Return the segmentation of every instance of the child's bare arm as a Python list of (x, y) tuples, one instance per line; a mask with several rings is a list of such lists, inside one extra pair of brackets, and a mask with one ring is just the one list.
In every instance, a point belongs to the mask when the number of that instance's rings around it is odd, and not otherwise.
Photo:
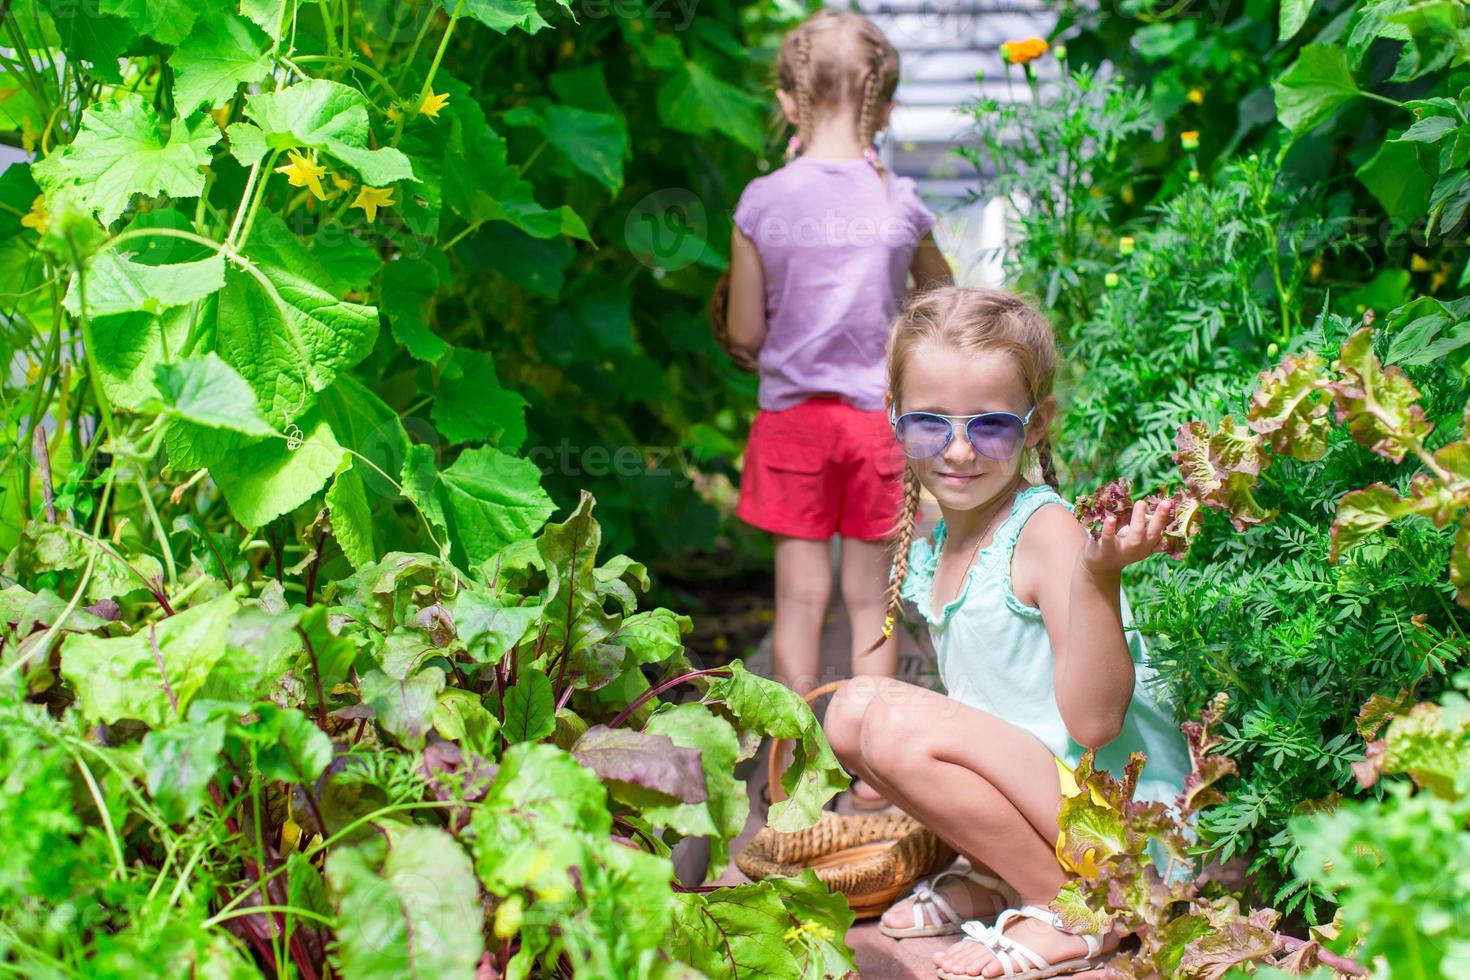
[(758, 352), (765, 340), (768, 327), (765, 308), (764, 272), (756, 246), (737, 227), (732, 230), (732, 239), (727, 324), (730, 340), (738, 346), (752, 352)]
[[(1034, 595), (1050, 637), (1055, 659), (1055, 691), (1059, 710), (1071, 736), (1081, 745), (1098, 748), (1113, 740), (1121, 730), (1136, 680), (1122, 621), (1120, 593), (1121, 569), (1156, 552), (1168, 521), (1168, 506), (1162, 506), (1147, 514), (1141, 501), (1129, 525), (1120, 530), (1111, 517), (1096, 540), (1071, 516), (1058, 507), (1039, 510), (1023, 533), (1016, 554), (1016, 587)], [(1062, 568), (1071, 568), (1070, 574), (1056, 574)]]
[(933, 287), (952, 284), (952, 273), (949, 265), (930, 232), (923, 237), (915, 251), (910, 270), (914, 283), (913, 293), (921, 292)]

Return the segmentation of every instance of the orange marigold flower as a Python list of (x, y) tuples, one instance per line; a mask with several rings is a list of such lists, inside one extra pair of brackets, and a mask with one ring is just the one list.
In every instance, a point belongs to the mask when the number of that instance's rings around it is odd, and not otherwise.
[(1024, 65), (1040, 57), (1049, 50), (1049, 45), (1043, 38), (1033, 37), (1025, 40), (1004, 42), (1001, 46), (1002, 59), (1009, 64)]

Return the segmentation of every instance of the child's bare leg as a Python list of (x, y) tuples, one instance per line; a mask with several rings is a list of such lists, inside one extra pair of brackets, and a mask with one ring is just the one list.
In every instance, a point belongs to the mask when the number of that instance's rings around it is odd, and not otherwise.
[[(933, 692), (891, 680), (849, 686), (836, 696), (827, 716), (827, 735), (840, 759), (980, 867), (990, 869), (1018, 891), (1024, 904), (1048, 905), (1067, 879), (1053, 852), (1060, 792), (1050, 752), (1030, 734), (996, 717)], [(1085, 954), (1085, 941), (1027, 918), (1007, 928), (1006, 934), (1029, 946), (1051, 962)], [(979, 943), (961, 942), (934, 956), (936, 965), (951, 973), (996, 977), (1003, 971)], [(989, 897), (971, 885), (969, 899), (988, 914)], [(912, 924), (912, 913), (905, 911), (892, 925)]]
[(832, 589), (829, 541), (805, 539), (775, 535), (775, 560), (776, 598), (772, 637), (773, 670), (776, 680), (803, 695), (817, 685), (819, 668), (821, 632)]
[(820, 666), (820, 644), (823, 625), (832, 590), (829, 541), (775, 535), (775, 609), (772, 633), (773, 678), (803, 696), (817, 685)]
[(843, 538), (840, 571), (841, 594), (848, 613), (852, 633), (851, 648), (853, 676), (871, 674), (891, 677), (897, 673), (898, 639), (892, 636), (874, 651), (868, 652), (875, 641), (881, 638), (887, 612), (886, 595), (891, 557), (887, 542)]
[[(897, 673), (898, 641), (896, 634), (875, 650), (868, 650), (881, 636), (887, 613), (886, 595), (891, 557), (888, 543), (880, 541), (867, 541), (844, 537), (841, 545), (840, 586), (851, 629), (851, 670), (854, 677), (865, 675), (893, 676)], [(879, 799), (878, 790), (862, 779), (853, 783), (852, 793), (861, 799), (871, 801)]]

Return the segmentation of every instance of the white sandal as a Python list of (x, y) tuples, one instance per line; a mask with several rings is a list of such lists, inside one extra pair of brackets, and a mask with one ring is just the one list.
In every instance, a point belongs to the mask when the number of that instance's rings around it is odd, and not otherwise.
[[(961, 926), (967, 940), (982, 943), (1004, 969), (997, 980), (1040, 980), (1096, 968), (1101, 962), (1102, 942), (1099, 934), (1073, 933), (1063, 928), (1060, 916), (1047, 909), (1032, 905), (1003, 910), (991, 928), (978, 921), (967, 921)], [(1023, 916), (1040, 921), (1059, 931), (1085, 939), (1087, 955), (1052, 963), (1029, 947), (1002, 933), (1006, 925)], [(977, 980), (976, 976), (937, 970), (940, 980)]]
[[(1019, 895), (1004, 880), (972, 870), (964, 871), (953, 869), (919, 880), (911, 894), (913, 898), (914, 925), (910, 927), (892, 927), (880, 922), (878, 929), (884, 935), (895, 939), (929, 937), (958, 934), (963, 931), (964, 920), (937, 890), (940, 883), (947, 878), (964, 878), (1001, 895), (1008, 907), (1019, 901)], [(931, 924), (926, 912), (931, 906), (939, 923)]]

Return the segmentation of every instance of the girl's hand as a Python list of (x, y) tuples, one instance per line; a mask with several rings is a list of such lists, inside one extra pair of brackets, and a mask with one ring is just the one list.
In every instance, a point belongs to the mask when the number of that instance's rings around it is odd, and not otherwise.
[(1090, 536), (1081, 554), (1080, 560), (1084, 569), (1095, 574), (1118, 574), (1126, 566), (1143, 560), (1162, 549), (1163, 537), (1169, 523), (1173, 503), (1172, 499), (1164, 499), (1150, 513), (1146, 513), (1146, 501), (1141, 500), (1135, 503), (1128, 523), (1119, 528), (1116, 515), (1108, 515), (1104, 520), (1100, 533), (1096, 537)]

